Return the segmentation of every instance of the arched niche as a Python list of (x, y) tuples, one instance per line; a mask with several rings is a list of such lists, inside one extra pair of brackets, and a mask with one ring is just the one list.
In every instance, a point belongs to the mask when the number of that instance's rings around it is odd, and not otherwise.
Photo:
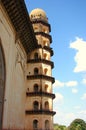
[(45, 130), (49, 130), (49, 121), (47, 120), (45, 120)]

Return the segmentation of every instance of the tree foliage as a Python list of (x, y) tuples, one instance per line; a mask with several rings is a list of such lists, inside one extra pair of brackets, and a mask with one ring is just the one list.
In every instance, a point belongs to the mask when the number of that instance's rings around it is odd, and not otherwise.
[(75, 119), (70, 125), (68, 128), (68, 130), (86, 130), (86, 122), (84, 120), (80, 119)]
[(84, 120), (80, 119), (76, 119), (74, 120), (73, 120), (71, 124), (67, 127), (64, 125), (54, 124), (54, 130), (86, 130), (86, 122)]
[(54, 124), (54, 130), (66, 130), (66, 126), (64, 125)]

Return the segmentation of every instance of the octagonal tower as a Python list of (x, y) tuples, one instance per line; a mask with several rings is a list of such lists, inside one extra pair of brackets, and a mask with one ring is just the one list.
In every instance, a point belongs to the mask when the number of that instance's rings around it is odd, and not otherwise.
[(25, 126), (27, 130), (53, 130), (53, 116), (55, 113), (53, 110), (53, 100), (55, 97), (55, 96), (52, 92), (52, 84), (54, 83), (54, 79), (52, 76), (52, 70), (54, 66), (54, 64), (51, 60), (51, 56), (53, 56), (53, 51), (50, 45), (52, 42), (52, 38), (49, 33), (50, 33), (51, 29), (49, 22), (48, 24), (48, 19), (45, 12), (41, 9), (37, 9), (39, 8), (32, 10), (32, 12), (30, 14), (30, 18), (34, 31), (36, 38), (38, 42), (38, 47), (28, 55), (28, 59), (27, 70), (28, 70), (27, 75), (27, 81), (26, 104), (26, 119)]

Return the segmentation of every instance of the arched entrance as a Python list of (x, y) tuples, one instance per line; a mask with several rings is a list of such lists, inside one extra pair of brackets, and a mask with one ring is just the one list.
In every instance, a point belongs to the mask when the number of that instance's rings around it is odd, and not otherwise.
[(3, 110), (4, 98), (5, 84), (5, 68), (4, 59), (3, 52), (1, 44), (1, 40), (0, 42), (0, 130), (2, 129), (2, 122)]

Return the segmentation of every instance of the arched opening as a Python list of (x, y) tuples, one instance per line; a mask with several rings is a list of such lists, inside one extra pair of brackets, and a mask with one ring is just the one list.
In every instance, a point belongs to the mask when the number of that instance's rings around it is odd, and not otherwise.
[(37, 75), (38, 73), (38, 68), (35, 68), (34, 71), (34, 75)]
[(1, 44), (1, 40), (0, 43), (0, 129), (2, 129), (2, 122), (3, 110), (4, 100), (5, 102), (4, 98), (5, 86), (5, 64), (3, 50)]
[(48, 70), (46, 67), (44, 70), (44, 74), (47, 74)]
[(48, 30), (45, 28), (42, 29), (43, 32), (48, 34)]
[(34, 59), (38, 59), (38, 54), (37, 51), (34, 55)]
[(49, 130), (49, 121), (47, 120), (45, 120), (45, 130)]
[(49, 104), (47, 100), (45, 103), (45, 109), (48, 110), (49, 110)]
[(38, 84), (35, 84), (34, 87), (34, 92), (38, 92)]
[(48, 92), (48, 86), (49, 85), (45, 84), (45, 92)]
[(39, 106), (39, 103), (36, 101), (34, 101), (33, 106), (34, 110), (38, 110)]
[(43, 40), (43, 45), (46, 46), (47, 46), (47, 44), (46, 40)]
[(44, 53), (44, 59), (47, 59), (47, 55), (48, 54)]
[(33, 128), (36, 129), (38, 128), (38, 120), (33, 120)]

